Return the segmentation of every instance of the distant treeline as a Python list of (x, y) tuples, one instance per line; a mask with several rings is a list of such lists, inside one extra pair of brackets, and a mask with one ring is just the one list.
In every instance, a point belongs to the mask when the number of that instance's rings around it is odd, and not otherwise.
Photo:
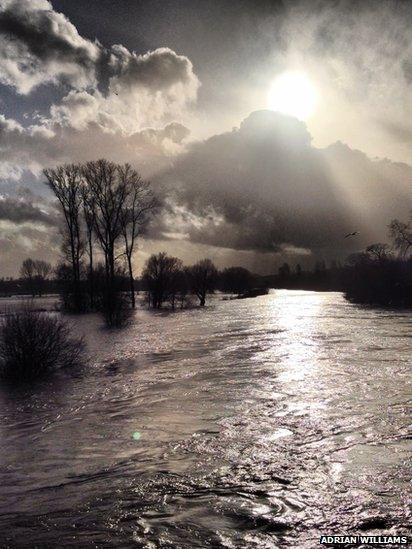
[(394, 307), (412, 307), (412, 211), (409, 221), (405, 222), (394, 219), (389, 226), (389, 237), (391, 244), (381, 243), (370, 244), (365, 251), (353, 255), (348, 258), (342, 277), (345, 294), (346, 298), (354, 302)]
[(276, 288), (301, 289), (321, 291), (342, 291), (349, 301), (366, 304), (395, 307), (412, 307), (412, 213), (409, 221), (405, 222), (395, 219), (388, 225), (390, 244), (384, 243), (375, 243), (368, 246), (364, 251), (350, 255), (343, 265), (334, 261), (327, 267), (324, 261), (318, 262), (313, 271), (303, 271), (299, 264), (293, 269), (286, 263), (281, 266), (277, 275), (265, 277), (265, 281), (268, 286)]
[(304, 270), (299, 263), (294, 268), (285, 262), (279, 269), (277, 274), (262, 277), (266, 286), (272, 288), (293, 289), (297, 289), (315, 291), (344, 291), (343, 274), (343, 268), (340, 262), (334, 261), (327, 265), (325, 261), (317, 261), (312, 269)]
[[(146, 263), (141, 277), (134, 279), (134, 290), (145, 294), (147, 304), (152, 308), (167, 306), (174, 308), (186, 306), (194, 302), (204, 307), (208, 295), (216, 291), (245, 297), (252, 290), (267, 288), (266, 277), (254, 274), (242, 267), (229, 267), (219, 271), (210, 259), (203, 259), (190, 266), (184, 266), (180, 259), (162, 252), (151, 256)], [(70, 300), (72, 284), (70, 268), (66, 265), (59, 264), (54, 270), (49, 263), (36, 261), (28, 257), (22, 264), (19, 278), (0, 278), (0, 296), (22, 295), (41, 296), (47, 294), (60, 294), (64, 309), (66, 296)], [(93, 298), (96, 306), (101, 299), (105, 288), (105, 271), (103, 263), (98, 263), (93, 270)], [(130, 289), (130, 281), (126, 271), (118, 267), (116, 271), (116, 288), (121, 292), (127, 293)], [(81, 268), (80, 289), (86, 302), (90, 302), (89, 270)], [(37, 271), (37, 266), (42, 263), (42, 272)]]

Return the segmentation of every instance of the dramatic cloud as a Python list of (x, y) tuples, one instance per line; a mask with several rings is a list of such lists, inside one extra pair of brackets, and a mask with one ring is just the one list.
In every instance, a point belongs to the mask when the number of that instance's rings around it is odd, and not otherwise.
[(40, 205), (37, 205), (33, 203), (34, 196), (30, 193), (25, 193), (25, 196), (0, 196), (0, 221), (8, 221), (15, 224), (33, 223), (56, 227), (58, 223), (58, 219), (57, 212), (54, 211), (50, 212)]
[[(411, 187), (412, 169), (409, 165), (382, 160), (372, 160), (363, 153), (338, 142), (324, 149), (314, 148), (305, 124), (293, 118), (267, 111), (258, 111), (250, 115), (237, 129), (191, 145), (186, 153), (178, 148), (189, 131), (180, 124), (170, 124), (159, 130), (147, 129), (128, 135), (116, 134), (116, 138), (95, 124), (83, 130), (55, 127), (52, 136), (37, 126), (26, 130), (14, 122), (3, 119), (0, 126), (7, 158), (34, 171), (32, 158), (50, 165), (75, 159), (82, 161), (90, 158), (89, 141), (95, 143), (94, 154), (123, 162), (146, 157), (149, 165), (139, 164), (143, 171), (152, 169), (153, 164), (163, 172), (153, 175), (153, 183), (165, 199), (166, 209), (152, 225), (149, 236), (153, 240), (168, 241), (168, 249), (182, 249), (195, 243), (213, 255), (222, 256), (222, 250), (232, 251), (231, 261), (239, 261), (248, 253), (248, 263), (252, 265), (251, 254), (272, 256), (272, 260), (261, 260), (262, 265), (274, 264), (276, 259), (306, 262), (315, 258), (340, 258), (372, 242), (386, 239), (386, 226), (394, 216), (406, 218), (412, 205)], [(54, 218), (44, 216), (44, 207), (31, 209), (19, 199), (13, 202), (10, 198), (0, 204), (0, 218), (24, 223), (28, 220), (43, 223)], [(360, 238), (346, 240), (343, 235), (354, 230), (360, 231)], [(21, 209), (12, 219), (13, 205)], [(170, 160), (166, 153), (170, 148), (172, 156)]]
[(113, 71), (114, 75), (111, 79), (110, 84), (111, 88), (118, 91), (122, 90), (124, 86), (133, 88), (137, 85), (149, 88), (154, 92), (156, 91), (170, 88), (178, 84), (187, 84), (191, 85), (196, 83), (192, 70), (192, 66), (189, 60), (184, 56), (178, 55), (170, 49), (164, 47), (142, 55), (131, 53), (124, 47), (120, 45), (114, 45), (111, 50), (110, 65)]
[(64, 83), (78, 89), (93, 87), (109, 79), (111, 88), (115, 91), (127, 87), (129, 91), (138, 88), (146, 88), (153, 92), (167, 91), (176, 86), (190, 86), (195, 95), (198, 83), (193, 73), (191, 63), (186, 57), (178, 55), (168, 48), (161, 48), (143, 55), (137, 55), (121, 45), (115, 45), (108, 49), (97, 42), (92, 42), (80, 36), (77, 30), (63, 14), (56, 12), (48, 0), (0, 0), (0, 35), (3, 40), (0, 49), (0, 78), (3, 83), (13, 86), (19, 93), (27, 94), (35, 87), (45, 83)]
[[(192, 145), (188, 153), (177, 160), (173, 168), (162, 175), (163, 190), (169, 197), (171, 211), (179, 212), (167, 222), (181, 237), (189, 240), (219, 247), (279, 253), (307, 254), (307, 250), (326, 257), (336, 257), (377, 239), (386, 239), (386, 224), (395, 216), (405, 216), (412, 205), (411, 184), (412, 168), (404, 164), (373, 160), (341, 143), (337, 143), (325, 149), (317, 149), (311, 145), (311, 138), (304, 124), (295, 119), (268, 111), (260, 111), (252, 114), (236, 129), (229, 133), (214, 136), (204, 142)], [(354, 240), (343, 239), (345, 234), (356, 229), (361, 232), (361, 238)], [(168, 234), (167, 225), (156, 229)]]
[(33, 257), (46, 260), (54, 264), (59, 257), (60, 237), (60, 228), (62, 221), (54, 202), (46, 198), (33, 194), (29, 188), (18, 188), (13, 195), (0, 195), (0, 268), (2, 276), (16, 275), (23, 260), (28, 257)]
[(36, 86), (49, 82), (66, 82), (75, 87), (84, 87), (95, 83), (95, 66), (99, 59), (101, 54), (99, 46), (84, 39), (79, 35), (76, 28), (61, 14), (55, 12), (48, 0), (0, 0), (0, 34), (1, 38), (0, 55), (0, 78), (3, 83), (15, 87), (19, 93), (27, 94)]
[(51, 106), (49, 120), (45, 119), (44, 124), (57, 124), (82, 130), (94, 122), (108, 131), (118, 130), (131, 133), (147, 126), (169, 123), (177, 117), (181, 117), (188, 105), (196, 99), (199, 82), (193, 71), (192, 65), (188, 58), (177, 54), (168, 48), (161, 48), (143, 55), (132, 53), (122, 46), (113, 46), (110, 54), (107, 58), (106, 72), (110, 72), (107, 89), (103, 92), (98, 89), (88, 90), (71, 90), (62, 100), (60, 104)]
[(41, 225), (31, 224), (17, 225), (0, 220), (0, 271), (2, 276), (15, 276), (18, 274), (22, 261), (28, 257), (45, 260), (55, 264), (60, 255), (60, 248), (58, 234), (58, 230), (51, 230)]
[(48, 115), (35, 115), (30, 125), (25, 126), (0, 114), (0, 179), (17, 180), (25, 170), (38, 175), (44, 167), (60, 162), (69, 162), (105, 156), (119, 162), (129, 161), (145, 169), (152, 161), (158, 170), (167, 164), (167, 158), (182, 151), (182, 140), (190, 133), (183, 124), (175, 121), (184, 118), (189, 105), (196, 99), (199, 83), (189, 59), (167, 48), (161, 48), (139, 55), (120, 45), (104, 48), (101, 44), (82, 38), (65, 16), (54, 11), (48, 0), (0, 0), (0, 80), (22, 94), (28, 94), (36, 87), (47, 83), (64, 84), (63, 90), (71, 87), (59, 102), (51, 105)]
[(0, 116), (0, 179), (18, 179), (25, 170), (40, 178), (42, 169), (56, 164), (90, 160), (104, 157), (117, 162), (131, 162), (146, 176), (150, 176), (154, 170), (164, 169), (172, 161), (172, 157), (183, 149), (182, 142), (189, 134), (188, 128), (178, 123), (171, 123), (158, 129), (148, 128), (130, 134), (119, 129), (110, 131), (95, 122), (91, 122), (85, 127), (65, 127), (56, 123), (44, 125), (35, 125), (25, 128), (16, 122)]

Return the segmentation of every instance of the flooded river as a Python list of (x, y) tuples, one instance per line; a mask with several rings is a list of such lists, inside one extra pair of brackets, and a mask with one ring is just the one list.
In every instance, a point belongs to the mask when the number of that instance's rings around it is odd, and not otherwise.
[(76, 331), (85, 334), (90, 361), (86, 367), (69, 375), (60, 374), (32, 389), (0, 389), (0, 546), (21, 548), (114, 547), (315, 548), (321, 534), (371, 533), (407, 533), (410, 523), (412, 361), (412, 312), (373, 309), (348, 304), (339, 293), (276, 291), (254, 299), (223, 301), (215, 298), (209, 307), (172, 314), (138, 310), (132, 325), (123, 331), (111, 332), (100, 328), (100, 319), (88, 316), (76, 319)]

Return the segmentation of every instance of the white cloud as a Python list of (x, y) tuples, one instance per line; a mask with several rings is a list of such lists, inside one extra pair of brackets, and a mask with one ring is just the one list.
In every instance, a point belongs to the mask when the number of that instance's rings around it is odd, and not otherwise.
[(50, 125), (54, 123), (83, 130), (91, 122), (112, 131), (120, 130), (131, 133), (148, 126), (168, 124), (183, 113), (196, 98), (200, 83), (188, 58), (164, 47), (138, 55), (119, 44), (106, 49), (99, 42), (92, 42), (80, 36), (76, 29), (64, 15), (56, 12), (47, 0), (0, 0), (0, 82), (15, 88), (20, 94), (29, 94), (35, 87), (48, 83), (68, 85), (71, 89), (59, 105), (52, 105), (50, 120), (44, 122)]
[(0, 0), (0, 32), (1, 36), (0, 55), (0, 80), (5, 84), (12, 86), (21, 94), (29, 94), (36, 86), (46, 83), (68, 82), (72, 87), (82, 88), (96, 84), (96, 65), (101, 55), (101, 48), (98, 44), (82, 38), (74, 27), (63, 14), (55, 12), (48, 0)]
[(200, 85), (189, 59), (167, 48), (162, 48), (139, 55), (120, 45), (115, 45), (108, 49), (99, 44), (82, 38), (65, 16), (54, 11), (47, 0), (0, 0), (0, 33), (4, 39), (0, 48), (0, 81), (14, 87), (18, 93), (28, 93), (43, 83), (67, 84), (71, 88), (59, 103), (51, 105), (49, 115), (33, 115), (33, 124), (26, 127), (0, 114), (0, 179), (16, 180), (26, 170), (38, 176), (43, 168), (57, 163), (79, 161), (104, 156), (118, 162), (130, 161), (147, 173), (151, 162), (159, 169), (168, 164), (168, 158), (182, 151), (183, 142), (190, 132), (181, 122), (187, 117)]

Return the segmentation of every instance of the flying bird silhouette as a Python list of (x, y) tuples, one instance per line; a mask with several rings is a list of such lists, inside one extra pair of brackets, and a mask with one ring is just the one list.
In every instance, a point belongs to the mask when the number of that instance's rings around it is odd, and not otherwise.
[(354, 231), (350, 233), (349, 233), (344, 236), (344, 238), (346, 238), (354, 236), (358, 236), (360, 233), (358, 231)]

